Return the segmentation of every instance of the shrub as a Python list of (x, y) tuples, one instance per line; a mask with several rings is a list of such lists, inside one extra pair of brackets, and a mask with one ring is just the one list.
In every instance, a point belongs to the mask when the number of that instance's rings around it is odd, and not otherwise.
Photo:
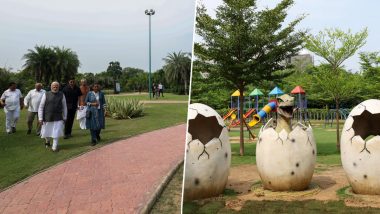
[(144, 112), (144, 105), (139, 100), (131, 99), (120, 99), (111, 97), (107, 97), (107, 109), (108, 111), (110, 116), (115, 119), (130, 119), (143, 116)]

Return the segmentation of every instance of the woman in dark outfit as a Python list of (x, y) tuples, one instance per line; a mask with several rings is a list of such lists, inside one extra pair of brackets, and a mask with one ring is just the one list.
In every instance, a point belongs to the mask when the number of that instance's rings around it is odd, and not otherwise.
[(88, 93), (86, 97), (85, 102), (86, 102), (88, 107), (87, 111), (86, 128), (90, 129), (91, 137), (91, 141), (93, 146), (97, 144), (97, 143), (100, 139), (100, 135), (101, 129), (105, 129), (105, 115), (106, 103), (104, 93), (100, 91), (100, 86), (96, 82), (93, 86), (93, 90), (89, 92)]

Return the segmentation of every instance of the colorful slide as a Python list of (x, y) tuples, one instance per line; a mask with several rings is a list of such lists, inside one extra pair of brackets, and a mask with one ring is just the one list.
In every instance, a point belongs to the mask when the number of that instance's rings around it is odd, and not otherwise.
[(255, 125), (261, 121), (261, 119), (266, 117), (272, 110), (276, 109), (276, 104), (275, 102), (271, 102), (269, 103), (261, 109), (258, 113), (253, 116), (253, 119), (247, 124), (251, 127), (255, 126)]
[(235, 108), (233, 108), (229, 110), (227, 114), (223, 116), (223, 120), (225, 120), (231, 116), (236, 110), (237, 112), (237, 109)]
[[(235, 122), (236, 116), (234, 113), (232, 116), (231, 114), (231, 119), (233, 120), (230, 125), (229, 127), (234, 127), (240, 124), (240, 120), (236, 120)], [(243, 116), (244, 119), (248, 118), (248, 117), (256, 111), (253, 107), (252, 109), (249, 109)]]

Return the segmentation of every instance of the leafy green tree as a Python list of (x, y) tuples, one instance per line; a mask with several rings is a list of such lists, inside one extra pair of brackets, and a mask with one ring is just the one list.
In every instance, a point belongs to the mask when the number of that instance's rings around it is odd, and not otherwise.
[(60, 82), (62, 80), (66, 82), (72, 77), (76, 75), (78, 71), (78, 67), (80, 66), (80, 62), (76, 53), (70, 49), (54, 47), (54, 48), (47, 47), (43, 45), (39, 46), (37, 44), (33, 50), (28, 48), (28, 52), (23, 57), (25, 64), (23, 65), (24, 69), (31, 73), (33, 75), (36, 82), (42, 82), (46, 85), (49, 85), (49, 83), (56, 80)]
[(114, 61), (110, 62), (108, 67), (107, 69), (107, 73), (108, 73), (113, 77), (114, 85), (114, 93), (117, 93), (116, 88), (116, 82), (119, 81), (120, 77), (122, 73), (122, 67), (121, 67), (119, 62), (118, 61), (112, 62)]
[(0, 93), (2, 93), (7, 89), (8, 89), (9, 84), (12, 80), (13, 82), (12, 78), (13, 76), (11, 71), (10, 70), (10, 69), (3, 67), (5, 68), (0, 68), (0, 77), (1, 75), (0, 82)]
[(62, 82), (66, 82), (77, 74), (78, 70), (79, 65), (80, 67), (80, 62), (76, 53), (70, 49), (62, 47), (63, 48), (55, 47), (53, 49), (55, 53), (55, 58), (54, 73), (51, 77), (59, 82), (64, 81)]
[(211, 75), (221, 77), (230, 90), (238, 89), (240, 92), (240, 116), (241, 120), (240, 127), (240, 155), (244, 155), (243, 118), (243, 110), (244, 102), (243, 95), (248, 84), (259, 85), (262, 80), (278, 80), (290, 74), (282, 72), (278, 74), (276, 71), (283, 69), (284, 65), (283, 61), (289, 57), (296, 54), (301, 48), (305, 31), (296, 31), (295, 26), (301, 21), (303, 17), (298, 18), (290, 22), (285, 26), (284, 22), (287, 16), (287, 11), (293, 4), (294, 0), (282, 0), (277, 6), (272, 9), (266, 8), (261, 11), (257, 10), (256, 0), (224, 0), (222, 5), (216, 9), (216, 18), (212, 18), (207, 12), (206, 8), (202, 5), (197, 8), (196, 25), (196, 32), (203, 40), (194, 44), (194, 52), (205, 72), (209, 72)]
[(28, 49), (28, 53), (26, 53), (23, 57), (24, 60), (26, 60), (24, 65), (23, 67), (34, 75), (36, 83), (37, 82), (42, 82), (43, 79), (45, 84), (49, 83), (48, 79), (52, 76), (52, 70), (55, 60), (55, 58), (54, 51), (50, 48), (43, 45), (40, 46), (36, 45), (34, 49), (36, 50)]
[(363, 79), (362, 85), (366, 86), (365, 87), (364, 92), (366, 93), (362, 93), (363, 99), (368, 99), (379, 98), (380, 96), (380, 59), (379, 52), (362, 52), (360, 53), (359, 54), (360, 58), (361, 72)]
[(356, 51), (363, 46), (368, 35), (367, 28), (358, 33), (352, 34), (351, 31), (345, 32), (339, 29), (327, 29), (324, 31), (320, 31), (318, 35), (309, 35), (306, 39), (306, 48), (312, 52), (326, 60), (329, 65), (329, 69), (325, 69), (324, 76), (317, 79), (324, 80), (325, 82), (318, 81), (324, 89), (328, 91), (329, 96), (334, 99), (335, 103), (337, 124), (336, 128), (337, 150), (340, 151), (339, 112), (340, 103), (345, 97), (346, 91), (341, 89), (350, 90), (347, 86), (351, 83), (345, 81), (346, 75), (342, 74), (341, 66), (344, 61), (355, 54)]
[(188, 92), (188, 86), (190, 81), (191, 65), (191, 61), (190, 54), (179, 51), (178, 53), (174, 52), (169, 54), (163, 59), (166, 63), (163, 68), (165, 72), (166, 80), (169, 82), (174, 83), (178, 86), (184, 85), (184, 92), (187, 96)]

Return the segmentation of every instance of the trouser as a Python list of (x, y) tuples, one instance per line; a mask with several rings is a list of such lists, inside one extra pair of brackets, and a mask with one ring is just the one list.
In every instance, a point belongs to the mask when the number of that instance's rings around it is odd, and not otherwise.
[(163, 89), (160, 89), (159, 92), (159, 96), (162, 95), (160, 96), (164, 97), (163, 93)]
[[(50, 138), (53, 140), (52, 149), (53, 150), (57, 150), (58, 144), (58, 138)], [(49, 138), (45, 138), (46, 142), (50, 142)]]
[(98, 130), (90, 129), (91, 136), (91, 140), (97, 140), (97, 137), (101, 136), (100, 135), (101, 129)]
[(28, 112), (27, 120), (28, 130), (32, 130), (33, 122), (36, 115), (37, 117), (37, 126), (36, 133), (39, 134), (41, 130), (41, 126), (38, 120), (39, 120), (38, 117), (38, 112)]
[(6, 130), (7, 132), (11, 132), (13, 127), (14, 128), (15, 128), (20, 115), (20, 110), (18, 109), (14, 109), (16, 110), (7, 110), (6, 115)]
[(69, 111), (68, 109), (67, 115), (67, 119), (65, 125), (65, 130), (64, 134), (67, 135), (71, 135), (72, 131), (73, 124), (75, 116), (76, 110), (77, 109), (70, 109)]

